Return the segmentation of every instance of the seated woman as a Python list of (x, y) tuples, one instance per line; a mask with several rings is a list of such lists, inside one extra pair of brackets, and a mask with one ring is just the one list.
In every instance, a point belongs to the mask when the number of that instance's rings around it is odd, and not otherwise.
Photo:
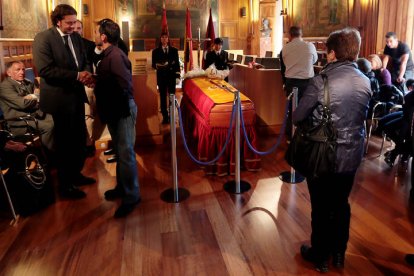
[(370, 62), (367, 59), (363, 58), (358, 58), (357, 61), (358, 69), (366, 76), (367, 76), (370, 81), (371, 89), (373, 93), (373, 97), (375, 98), (375, 96), (379, 91), (380, 87), (379, 82), (375, 76), (375, 74), (372, 70), (372, 66)]
[(411, 129), (410, 127), (412, 122), (414, 110), (414, 93), (411, 92), (414, 90), (414, 79), (410, 79), (406, 82), (409, 92), (404, 96), (403, 111), (395, 112), (385, 116), (381, 119), (379, 123), (379, 127), (395, 144), (394, 149), (389, 151), (385, 153), (385, 158), (384, 160), (391, 168), (394, 164), (395, 160), (398, 155), (402, 154), (401, 161), (407, 161), (411, 153)]
[(387, 69), (381, 70), (382, 66), (382, 62), (379, 56), (375, 54), (374, 54), (367, 56), (368, 61), (370, 61), (372, 69), (375, 75), (375, 76), (378, 80), (380, 85), (384, 85), (384, 84), (388, 85), (392, 85), (391, 79), (391, 75), (389, 71)]

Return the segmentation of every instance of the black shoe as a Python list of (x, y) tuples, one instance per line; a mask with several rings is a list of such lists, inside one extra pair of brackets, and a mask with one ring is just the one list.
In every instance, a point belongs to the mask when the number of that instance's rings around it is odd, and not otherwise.
[(414, 254), (407, 254), (405, 257), (406, 264), (407, 263), (411, 265), (414, 265)]
[(80, 175), (77, 180), (75, 184), (78, 186), (90, 185), (96, 183), (96, 179), (95, 179), (91, 177), (83, 176), (85, 175), (81, 174)]
[(300, 249), (301, 255), (306, 261), (312, 262), (315, 266), (315, 268), (318, 272), (325, 273), (329, 271), (328, 266), (328, 262), (326, 261), (320, 261), (316, 259), (312, 252), (312, 248), (306, 245), (302, 245)]
[(119, 189), (115, 188), (116, 189), (107, 190), (104, 194), (105, 199), (108, 200), (116, 200), (114, 199), (120, 198), (124, 196), (124, 192)]
[(385, 156), (384, 161), (392, 168), (394, 165), (395, 160), (397, 156), (396, 156), (392, 150), (387, 152), (383, 155)]
[(113, 148), (109, 149), (104, 151), (104, 155), (113, 155), (115, 152)]
[(138, 199), (136, 202), (132, 203), (122, 203), (115, 212), (114, 214), (114, 218), (121, 218), (126, 216), (134, 210), (137, 205), (138, 205), (141, 200), (142, 199)]
[(95, 155), (96, 149), (95, 145), (88, 145), (90, 146), (86, 146), (86, 156), (89, 157), (93, 157)]
[(331, 256), (333, 257), (332, 262), (333, 266), (337, 268), (344, 268), (344, 266), (345, 254), (341, 253), (335, 253)]
[(64, 198), (75, 199), (81, 199), (86, 197), (86, 193), (79, 189), (73, 186), (69, 186), (71, 187), (60, 188), (60, 196)]
[(117, 162), (117, 157), (118, 156), (114, 155), (110, 157), (105, 161), (108, 163), (112, 163)]
[(162, 120), (162, 124), (169, 124), (170, 123), (170, 119), (169, 118), (165, 118)]

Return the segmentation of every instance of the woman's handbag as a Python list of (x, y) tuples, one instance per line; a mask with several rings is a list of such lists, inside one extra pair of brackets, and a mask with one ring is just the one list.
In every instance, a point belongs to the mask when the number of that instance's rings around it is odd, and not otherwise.
[(309, 120), (307, 120), (298, 125), (291, 142), (288, 147), (285, 158), (289, 165), (305, 177), (312, 178), (335, 172), (337, 140), (337, 131), (332, 122), (331, 113), (329, 106), (330, 102), (329, 95), (328, 81), (327, 76), (324, 75), (324, 103), (322, 106), (322, 117), (318, 120), (317, 124), (313, 123)]

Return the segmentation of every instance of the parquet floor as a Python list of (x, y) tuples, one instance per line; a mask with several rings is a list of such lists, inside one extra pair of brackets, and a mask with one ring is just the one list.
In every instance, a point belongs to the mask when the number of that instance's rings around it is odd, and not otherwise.
[[(242, 172), (241, 178), (253, 186), (248, 192), (238, 195), (229, 194), (223, 190), (223, 184), (234, 177), (205, 176), (202, 170), (187, 157), (181, 144), (178, 148), (179, 185), (192, 193), (188, 199), (176, 204), (166, 203), (160, 199), (160, 194), (172, 186), (169, 143), (167, 134), (164, 145), (138, 148), (137, 152), (142, 197), (143, 201), (135, 211), (126, 218), (117, 220), (112, 217), (118, 203), (106, 201), (103, 197), (104, 191), (114, 186), (115, 176), (115, 164), (106, 164), (103, 152), (97, 152), (94, 158), (88, 158), (84, 171), (86, 175), (97, 178), (98, 184), (82, 188), (88, 194), (86, 199), (75, 201), (57, 199), (56, 203), (36, 214), (20, 220), (14, 227), (9, 225), (10, 216), (3, 212), (0, 218), (0, 275), (228, 275), (318, 275), (312, 265), (302, 260), (298, 250), (302, 243), (309, 242), (310, 232), (310, 206), (306, 183), (292, 184), (283, 183), (279, 178), (280, 173), (289, 169), (283, 158), (285, 148), (262, 158), (262, 170), (256, 173)], [(388, 169), (382, 157), (376, 157), (379, 141), (374, 139), (369, 154), (360, 167), (351, 197), (352, 218), (349, 246), (344, 270), (332, 269), (327, 275), (414, 275), (414, 268), (404, 263), (405, 253), (414, 253), (414, 206), (409, 204), (410, 172), (396, 168)], [(272, 137), (261, 143), (262, 151), (274, 143), (276, 139)]]

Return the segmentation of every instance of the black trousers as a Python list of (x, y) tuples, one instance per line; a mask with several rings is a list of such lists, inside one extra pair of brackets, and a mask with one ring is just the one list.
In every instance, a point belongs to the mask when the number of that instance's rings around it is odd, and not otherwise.
[(163, 118), (164, 119), (168, 119), (169, 115), (167, 103), (168, 102), (167, 95), (170, 94), (175, 94), (176, 90), (176, 83), (175, 78), (170, 78), (167, 77), (159, 79), (162, 80), (158, 82), (158, 86), (160, 95), (160, 101), (161, 111)]
[(323, 177), (311, 179), (307, 180), (311, 201), (312, 212), (311, 215), (312, 220), (311, 224), (312, 228), (311, 241), (312, 249), (315, 254), (315, 257), (321, 261), (327, 260), (332, 253), (345, 253), (349, 237), (350, 215), (351, 217), (350, 206), (348, 202), (348, 198), (352, 188), (355, 176), (355, 172), (349, 174), (334, 174)]
[(57, 169), (60, 187), (64, 189), (69, 187), (74, 184), (82, 169), (86, 158), (86, 129), (84, 105), (83, 101), (78, 103), (74, 103), (70, 111), (64, 111), (53, 114), (56, 153)]
[[(286, 96), (290, 95), (290, 94), (293, 90), (294, 86), (298, 88), (298, 102), (306, 89), (308, 85), (310, 79), (302, 79), (286, 78), (285, 87)], [(292, 104), (290, 104), (288, 114), (285, 133), (289, 141), (292, 136)]]

